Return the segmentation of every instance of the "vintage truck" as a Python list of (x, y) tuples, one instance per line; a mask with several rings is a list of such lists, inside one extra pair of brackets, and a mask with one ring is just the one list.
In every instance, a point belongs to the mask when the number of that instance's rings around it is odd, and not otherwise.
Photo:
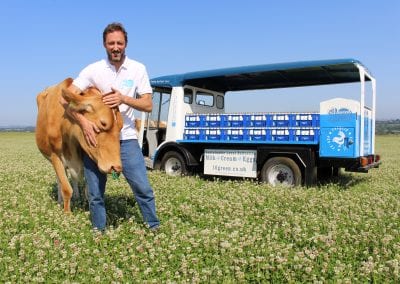
[[(330, 176), (338, 174), (340, 168), (353, 172), (367, 172), (381, 163), (380, 156), (375, 154), (375, 132), (376, 80), (362, 63), (353, 59), (338, 59), (314, 61), (270, 64), (210, 70), (158, 77), (150, 80), (153, 88), (153, 112), (144, 113), (138, 121), (139, 137), (147, 167), (162, 170), (171, 175), (183, 175), (197, 173), (208, 175), (252, 178), (275, 185), (279, 184), (288, 186), (311, 185), (315, 183), (319, 176)], [(319, 112), (257, 112), (225, 113), (225, 101), (231, 92), (337, 84), (354, 83), (359, 84), (360, 99), (343, 98), (339, 96), (319, 102)], [(371, 88), (371, 92), (366, 93), (366, 86)]]

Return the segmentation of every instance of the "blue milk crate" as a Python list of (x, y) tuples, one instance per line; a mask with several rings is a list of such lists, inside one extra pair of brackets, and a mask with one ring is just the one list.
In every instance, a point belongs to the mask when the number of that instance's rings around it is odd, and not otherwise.
[(290, 124), (290, 114), (288, 113), (284, 113), (278, 114), (278, 113), (276, 114), (270, 114), (268, 118), (268, 126), (277, 127), (288, 127)]
[(252, 115), (248, 115), (248, 126), (253, 127), (265, 127), (267, 126), (268, 116), (267, 114), (250, 114)]
[(247, 131), (249, 130), (245, 129), (241, 128), (242, 129), (231, 129), (227, 128), (229, 129), (223, 129), (223, 140), (230, 141), (245, 141), (247, 137)]
[(319, 140), (319, 129), (312, 129), (299, 128), (295, 129), (292, 129), (293, 133), (293, 141), (302, 142), (313, 142), (317, 143)]
[(294, 114), (290, 114), (290, 126), (295, 127), (319, 127), (319, 114), (315, 113), (298, 113)]
[(224, 115), (218, 114), (208, 114), (204, 115), (204, 126), (207, 127), (222, 127), (224, 124)]
[(249, 129), (248, 132), (248, 140), (251, 141), (266, 141), (267, 139), (267, 130), (265, 129)]
[(204, 115), (194, 114), (187, 114), (185, 117), (185, 127), (202, 127), (204, 124)]
[(192, 129), (185, 129), (184, 132), (184, 140), (195, 140), (195, 141), (199, 140), (203, 140), (204, 138), (204, 129), (198, 129), (194, 128)]
[(267, 129), (267, 139), (270, 141), (277, 141), (275, 142), (284, 141), (290, 141), (291, 139), (291, 129), (287, 128), (274, 128), (272, 129)]
[(223, 126), (230, 127), (243, 127), (247, 126), (248, 116), (250, 115), (242, 114), (226, 114), (225, 116), (224, 114)]
[(205, 129), (204, 134), (204, 139), (207, 140), (216, 141), (223, 140), (223, 131), (220, 130), (222, 129)]

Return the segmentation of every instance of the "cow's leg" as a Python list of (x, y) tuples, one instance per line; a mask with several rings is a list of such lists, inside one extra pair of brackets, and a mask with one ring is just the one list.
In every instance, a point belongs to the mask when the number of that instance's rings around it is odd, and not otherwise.
[(81, 173), (79, 181), (80, 187), (80, 193), (81, 193), (80, 197), (86, 202), (88, 201), (88, 186), (86, 182), (82, 171), (82, 175)]
[(85, 200), (89, 200), (88, 191), (88, 186), (85, 182), (84, 187), (84, 192)]
[(60, 206), (63, 202), (63, 200), (61, 192), (61, 184), (59, 179), (57, 176), (57, 201)]
[(71, 212), (70, 205), (73, 190), (68, 180), (64, 166), (62, 162), (58, 156), (54, 154), (52, 154), (50, 158), (51, 161), (56, 173), (58, 179), (61, 185), (61, 193), (64, 203), (64, 212), (68, 213)]
[(75, 200), (80, 200), (80, 196), (79, 181), (77, 179), (73, 178), (71, 179), (73, 191), (72, 196), (72, 198)]
[(82, 199), (81, 189), (82, 185), (83, 175), (83, 171), (82, 158), (80, 152), (78, 152), (78, 149), (70, 149), (72, 148), (68, 149), (71, 151), (71, 156), (65, 161), (64, 161), (67, 165), (67, 172), (70, 179), (73, 190), (72, 198), (75, 200), (81, 201)]

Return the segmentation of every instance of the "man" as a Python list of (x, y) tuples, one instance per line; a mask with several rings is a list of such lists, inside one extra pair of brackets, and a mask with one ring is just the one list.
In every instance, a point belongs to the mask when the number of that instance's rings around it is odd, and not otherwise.
[[(127, 57), (125, 51), (128, 40), (126, 31), (120, 22), (107, 25), (103, 33), (103, 44), (107, 54), (107, 58), (91, 64), (84, 68), (69, 88), (70, 91), (78, 94), (89, 87), (93, 86), (98, 88), (104, 95), (103, 102), (111, 107), (119, 107), (124, 123), (120, 134), (121, 150), (122, 171), (132, 190), (144, 220), (151, 230), (157, 230), (160, 223), (156, 213), (154, 194), (148, 180), (143, 156), (137, 140), (137, 132), (135, 128), (134, 110), (150, 112), (152, 108), (152, 89), (150, 85), (146, 69), (144, 65)], [(90, 212), (93, 227), (101, 231), (106, 228), (106, 213), (104, 199), (104, 195), (107, 176), (100, 172), (95, 162), (90, 159), (88, 155), (84, 154), (84, 173), (88, 187)], [(85, 138), (92, 147), (96, 147), (96, 135), (99, 131), (98, 127), (92, 122), (86, 119), (82, 114), (75, 112), (70, 112), (82, 128)]]

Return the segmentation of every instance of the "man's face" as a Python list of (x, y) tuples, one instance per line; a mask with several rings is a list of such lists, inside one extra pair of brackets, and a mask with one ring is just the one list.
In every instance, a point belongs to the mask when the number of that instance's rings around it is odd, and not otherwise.
[(119, 63), (123, 61), (125, 57), (125, 52), (126, 44), (123, 32), (119, 31), (115, 31), (106, 35), (106, 39), (104, 43), (104, 46), (106, 50), (108, 58), (111, 63)]

